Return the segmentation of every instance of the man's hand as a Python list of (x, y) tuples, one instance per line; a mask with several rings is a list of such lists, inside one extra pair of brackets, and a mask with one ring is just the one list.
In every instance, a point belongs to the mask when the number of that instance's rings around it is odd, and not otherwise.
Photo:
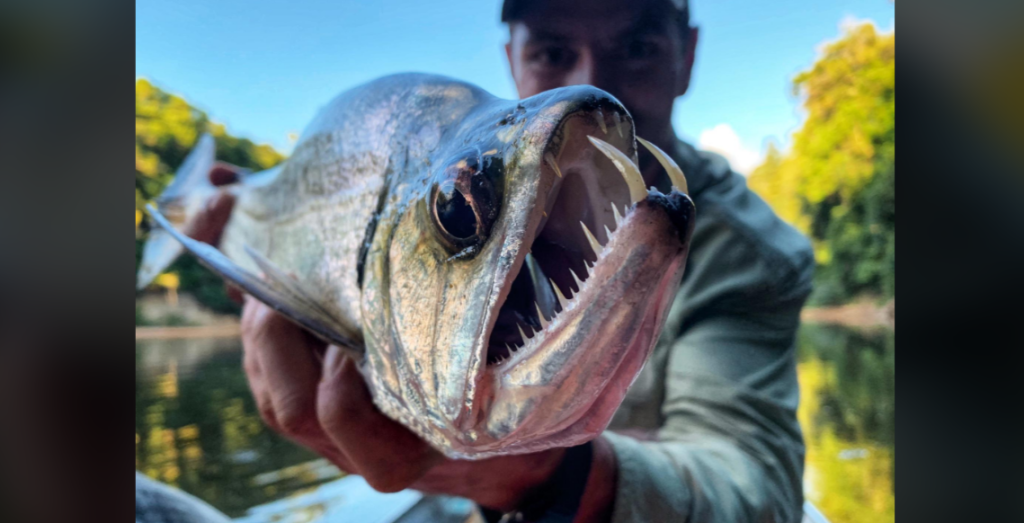
[[(196, 217), (193, 223), (183, 232), (188, 236), (196, 240), (213, 245), (217, 245), (230, 217), (235, 201), (235, 196), (226, 190), (218, 193), (206, 202), (205, 208)], [(215, 186), (225, 186), (237, 182), (242, 168), (223, 162), (216, 162), (209, 174), (209, 180)], [(234, 301), (241, 304), (243, 300), (241, 290), (231, 285), (226, 285), (227, 294)]]
[(503, 510), (512, 510), (526, 493), (543, 483), (559, 465), (564, 449), (557, 449), (534, 454), (494, 458), (480, 461), (463, 461), (447, 459), (402, 425), (383, 415), (375, 406), (355, 362), (334, 346), (327, 347), (322, 365), (316, 355), (325, 351), (322, 343), (265, 305), (248, 298), (243, 310), (242, 335), (244, 350), (244, 368), (261, 414), (266, 423), (292, 440), (311, 448), (328, 458), (343, 470), (361, 475), (377, 490), (391, 492), (411, 488), (431, 493), (442, 493), (467, 497), (485, 506)]

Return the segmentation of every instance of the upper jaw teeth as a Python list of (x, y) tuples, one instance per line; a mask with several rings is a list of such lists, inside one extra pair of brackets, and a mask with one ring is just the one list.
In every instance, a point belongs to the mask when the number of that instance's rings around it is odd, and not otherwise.
[(604, 134), (608, 134), (608, 130), (605, 121), (604, 114), (599, 108), (596, 112), (596, 120), (601, 130)]
[[(538, 300), (535, 304), (541, 328), (535, 331), (530, 325), (518, 326), (523, 345), (511, 344), (507, 357), (495, 364), (500, 365), (512, 359), (517, 349), (529, 343), (537, 343), (549, 326), (555, 322), (558, 314), (572, 308), (583, 289), (583, 283), (589, 276), (589, 272), (603, 256), (605, 247), (582, 220), (581, 226), (597, 260), (592, 264), (584, 260), (583, 279), (569, 268), (577, 289), (568, 298), (554, 281), (547, 278), (530, 252), (524, 265), (530, 270)], [(639, 169), (632, 159), (612, 145), (593, 136), (587, 136), (594, 146), (611, 160), (626, 182), (629, 189), (631, 202), (634, 204), (645, 199), (648, 193)], [(688, 192), (685, 176), (677, 164), (662, 150), (647, 140), (637, 137), (638, 141), (648, 149), (666, 171), (674, 188), (684, 193)], [(615, 223), (615, 232), (605, 225), (606, 239), (608, 244), (625, 219), (615, 203), (610, 201)], [(549, 152), (544, 155), (544, 160), (558, 177), (563, 176), (553, 155)], [(616, 130), (622, 135), (618, 114), (614, 113)], [(550, 288), (543, 284), (546, 278)], [(558, 309), (553, 305), (556, 299), (558, 304)], [(602, 125), (602, 130), (607, 134), (607, 129)], [(603, 116), (597, 119), (603, 124)]]
[(562, 178), (563, 176), (559, 167), (552, 153), (549, 151), (545, 153), (544, 158), (545, 162), (548, 164), (559, 178)]
[(649, 150), (666, 171), (674, 187), (684, 194), (688, 194), (687, 181), (681, 169), (672, 158), (654, 144), (637, 136), (637, 140)]
[[(622, 175), (629, 188), (631, 203), (636, 203), (646, 198), (648, 192), (644, 185), (644, 181), (636, 164), (626, 155), (610, 144), (592, 136), (587, 137), (596, 148), (609, 158)], [(637, 136), (637, 140), (651, 152), (659, 163), (667, 172), (673, 186), (681, 192), (688, 193), (687, 183), (681, 168), (663, 151), (652, 143)]]
[(609, 158), (622, 175), (628, 186), (630, 195), (631, 203), (636, 203), (643, 200), (647, 197), (647, 192), (642, 177), (638, 168), (629, 157), (610, 144), (592, 136), (587, 137), (596, 148)]

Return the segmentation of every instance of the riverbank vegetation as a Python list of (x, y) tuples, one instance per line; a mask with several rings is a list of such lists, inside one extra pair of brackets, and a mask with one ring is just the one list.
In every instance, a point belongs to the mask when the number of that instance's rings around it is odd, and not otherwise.
[(771, 204), (778, 214), (810, 237), (814, 244), (818, 267), (811, 305), (834, 305), (865, 296), (884, 299), (893, 298), (895, 291), (895, 32), (881, 33), (870, 22), (846, 28), (841, 38), (825, 46), (823, 54), (810, 69), (797, 75), (793, 82), (794, 94), (800, 97), (806, 118), (800, 130), (794, 134), (791, 149), (784, 153), (770, 146), (763, 164), (750, 174), (749, 186)]

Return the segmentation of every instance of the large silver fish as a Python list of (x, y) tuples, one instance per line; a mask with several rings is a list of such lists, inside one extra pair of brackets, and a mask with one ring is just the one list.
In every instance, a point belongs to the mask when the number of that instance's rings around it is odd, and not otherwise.
[[(636, 165), (636, 141), (631, 115), (612, 95), (587, 85), (561, 88), (519, 101), (500, 100), (473, 85), (440, 76), (404, 74), (382, 78), (342, 93), (320, 111), (284, 164), (226, 187), (213, 187), (208, 176), (215, 155), (212, 138), (204, 136), (150, 212), (161, 229), (152, 230), (138, 278), (141, 289), (187, 248), (214, 271), (324, 339), (356, 354), (377, 407), (452, 458), (474, 459), (581, 444), (603, 431), (651, 352), (683, 273), (695, 213), (682, 172), (662, 151), (642, 140), (668, 172), (675, 188), (668, 194), (646, 189)], [(222, 190), (234, 191), (238, 198), (218, 249), (181, 235), (209, 198)]]

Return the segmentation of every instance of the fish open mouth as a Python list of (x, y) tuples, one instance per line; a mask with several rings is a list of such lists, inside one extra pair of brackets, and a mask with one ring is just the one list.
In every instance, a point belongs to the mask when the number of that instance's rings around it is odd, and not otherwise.
[[(548, 187), (544, 198), (537, 198), (538, 206), (543, 206), (541, 219), (498, 312), (488, 343), (487, 365), (500, 370), (512, 366), (545, 345), (550, 335), (574, 319), (572, 312), (586, 296), (588, 288), (601, 286), (616, 278), (621, 280), (624, 258), (609, 255), (616, 249), (628, 250), (630, 244), (643, 238), (622, 238), (622, 233), (630, 229), (642, 228), (643, 224), (636, 223), (638, 204), (650, 200), (670, 214), (679, 211), (679, 203), (672, 199), (685, 198), (685, 181), (679, 168), (660, 150), (641, 139), (668, 171), (677, 190), (668, 195), (648, 191), (633, 160), (633, 131), (630, 116), (613, 108), (578, 111), (562, 120), (543, 154), (541, 188)], [(636, 289), (656, 295), (657, 289)], [(675, 217), (684, 222), (690, 219), (688, 215)]]

